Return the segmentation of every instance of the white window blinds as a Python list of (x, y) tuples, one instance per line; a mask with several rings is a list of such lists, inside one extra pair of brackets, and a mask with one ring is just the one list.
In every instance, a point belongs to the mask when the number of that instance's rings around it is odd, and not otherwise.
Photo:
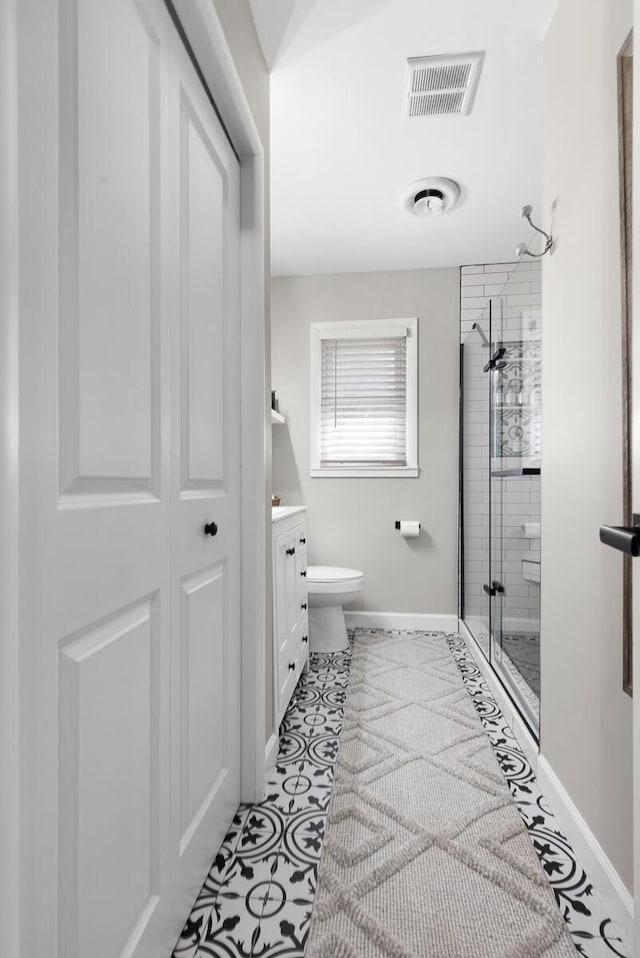
[(320, 452), (322, 466), (346, 464), (364, 464), (403, 466), (407, 464), (407, 379), (406, 337), (321, 339), (321, 397)]

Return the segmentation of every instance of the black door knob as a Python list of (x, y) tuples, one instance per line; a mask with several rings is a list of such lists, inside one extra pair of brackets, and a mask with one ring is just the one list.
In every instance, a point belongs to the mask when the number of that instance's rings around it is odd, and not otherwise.
[(289, 670), (295, 670), (296, 666), (295, 663), (290, 663), (289, 666)]
[(307, 603), (302, 603), (301, 605), (301, 609), (303, 610), (307, 610)]
[(302, 642), (304, 643), (308, 643), (308, 636), (303, 636), (302, 638)]
[(493, 580), (490, 586), (485, 584), (483, 587), (484, 591), (491, 597), (493, 597), (497, 594), (503, 594), (505, 591), (504, 587), (499, 581)]
[(305, 571), (301, 571), (300, 573), (301, 577), (305, 577), (307, 576), (307, 572)]
[(218, 530), (218, 525), (214, 522), (210, 522), (205, 525), (204, 529), (204, 533), (213, 537), (217, 534)]
[(286, 555), (294, 555), (295, 553), (295, 548), (291, 547), (293, 548), (290, 548), (286, 549)]

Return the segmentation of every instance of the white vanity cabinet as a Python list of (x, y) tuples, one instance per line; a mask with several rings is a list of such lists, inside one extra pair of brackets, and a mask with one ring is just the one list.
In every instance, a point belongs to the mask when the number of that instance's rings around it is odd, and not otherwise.
[(306, 580), (306, 540), (305, 507), (281, 507), (272, 509), (273, 543), (273, 589), (274, 683), (277, 722), (280, 723), (302, 671), (308, 667), (309, 644), (308, 619), (308, 604)]

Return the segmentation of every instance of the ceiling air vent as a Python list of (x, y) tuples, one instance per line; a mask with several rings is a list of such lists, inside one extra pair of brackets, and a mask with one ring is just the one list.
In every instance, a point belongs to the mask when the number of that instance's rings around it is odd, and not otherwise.
[(404, 112), (405, 118), (458, 114), (467, 115), (472, 107), (484, 58), (484, 52), (466, 54), (408, 58), (407, 81)]

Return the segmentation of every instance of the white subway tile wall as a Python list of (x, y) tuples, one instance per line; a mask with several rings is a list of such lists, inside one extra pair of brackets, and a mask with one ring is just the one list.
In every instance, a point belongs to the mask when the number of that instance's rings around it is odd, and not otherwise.
[[(464, 341), (474, 322), (480, 320), (482, 311), (491, 297), (500, 295), (512, 272), (517, 268), (517, 275), (506, 291), (504, 318), (516, 321), (511, 328), (515, 330), (522, 327), (524, 319), (539, 318), (541, 311), (541, 263), (533, 260), (529, 262), (465, 266), (461, 267), (461, 341)], [(527, 302), (521, 301), (524, 296)]]
[[(489, 424), (488, 379), (481, 369), (489, 358), (489, 349), (480, 347), (480, 339), (473, 336), (473, 356), (466, 358), (463, 417), (464, 443), (463, 473), (465, 497), (465, 583), (464, 606), (465, 617), (486, 616), (488, 605), (483, 585), (489, 582), (490, 568), (488, 550), (490, 539), (489, 494)], [(522, 560), (540, 561), (540, 538), (523, 537), (521, 528), (525, 523), (540, 522), (540, 479), (536, 476), (494, 480), (493, 539), (492, 548), (500, 566), (505, 592), (503, 611), (505, 618), (535, 620), (539, 618), (540, 584), (522, 579)], [(539, 336), (542, 316), (541, 283), (541, 263), (532, 261), (517, 264), (517, 275), (508, 283), (516, 263), (465, 266), (461, 268), (461, 343), (466, 340), (475, 322), (479, 322), (485, 334), (489, 337), (488, 301), (502, 295), (502, 326), (512, 339), (521, 331), (524, 339)]]

